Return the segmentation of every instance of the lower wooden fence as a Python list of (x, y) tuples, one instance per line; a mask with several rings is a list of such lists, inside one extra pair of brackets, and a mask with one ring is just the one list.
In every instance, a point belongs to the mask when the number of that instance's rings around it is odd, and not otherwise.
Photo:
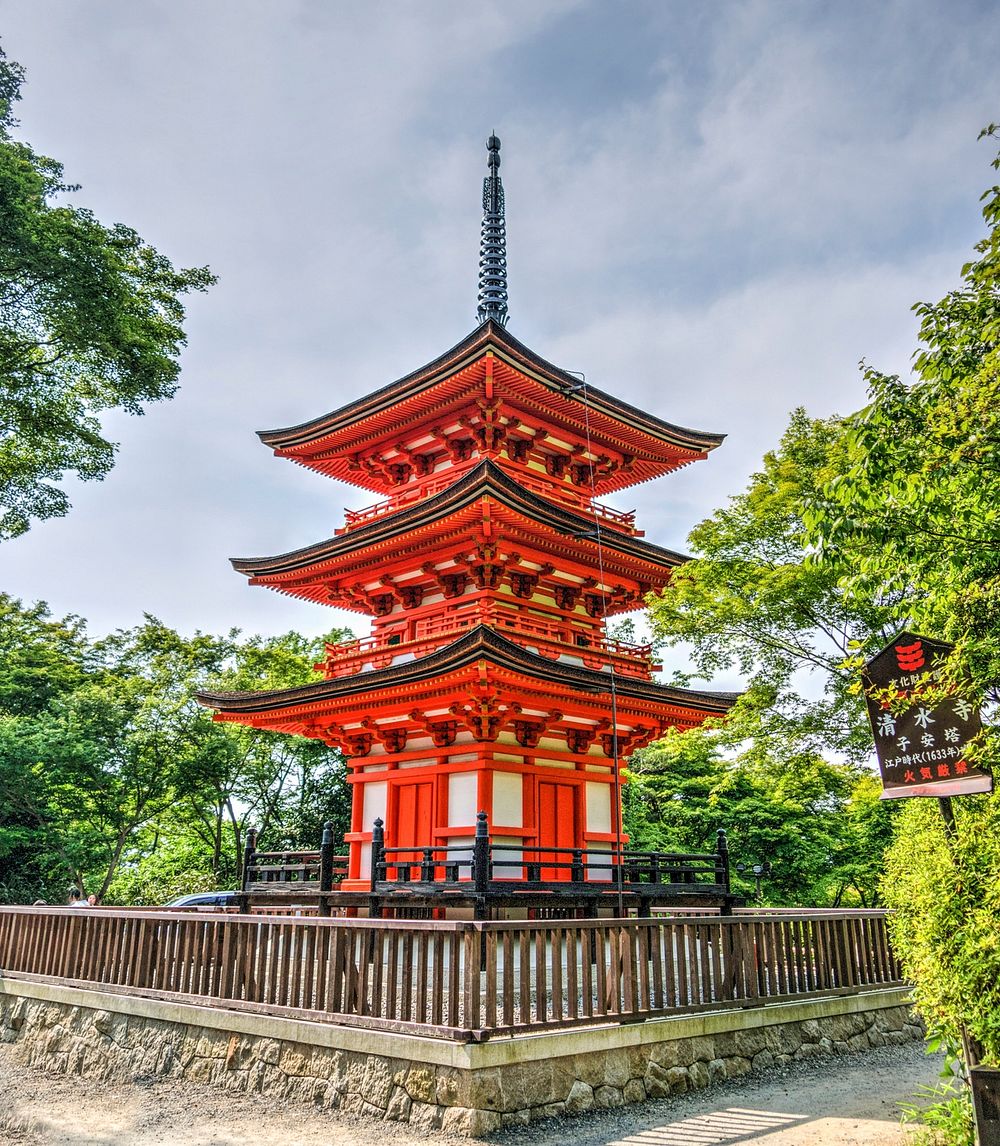
[(890, 948), (883, 911), (857, 911), (528, 922), (409, 921), (170, 913), (138, 910), (0, 907), (0, 975), (94, 989), (468, 1041), (574, 1026), (641, 1021), (662, 1016), (872, 990), (901, 984), (900, 968)]

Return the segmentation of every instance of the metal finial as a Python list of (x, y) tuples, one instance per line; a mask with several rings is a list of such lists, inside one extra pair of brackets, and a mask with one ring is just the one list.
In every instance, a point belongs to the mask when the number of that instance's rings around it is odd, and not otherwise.
[(483, 181), (483, 212), (479, 268), (478, 317), (481, 324), (490, 319), (506, 326), (508, 300), (507, 289), (506, 234), (504, 211), (504, 191), (499, 173), (501, 140), (493, 132), (487, 142), (489, 175)]

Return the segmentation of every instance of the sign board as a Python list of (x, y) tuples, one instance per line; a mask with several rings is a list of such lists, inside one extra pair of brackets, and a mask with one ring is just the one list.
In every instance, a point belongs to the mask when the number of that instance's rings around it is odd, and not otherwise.
[[(921, 703), (919, 694), (938, 678), (939, 670), (955, 647), (904, 631), (865, 665), (863, 677), (867, 705), (883, 782), (883, 799), (922, 796), (942, 797), (992, 791), (992, 776), (965, 760), (967, 744), (981, 731), (980, 709), (964, 697), (939, 699)], [(894, 713), (889, 704), (871, 696), (870, 691), (891, 689), (911, 701), (902, 712)]]

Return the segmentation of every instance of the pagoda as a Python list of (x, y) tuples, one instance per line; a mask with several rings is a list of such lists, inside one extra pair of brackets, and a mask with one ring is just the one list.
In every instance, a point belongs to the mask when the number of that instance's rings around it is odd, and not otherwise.
[[(615, 639), (608, 621), (641, 607), (647, 594), (664, 589), (683, 556), (646, 541), (632, 514), (612, 509), (597, 499), (702, 460), (723, 438), (660, 421), (544, 360), (507, 332), (506, 234), (498, 139), (490, 136), (484, 189), (477, 327), (435, 361), (364, 397), (300, 425), (258, 434), (276, 455), (368, 491), (379, 500), (347, 515), (332, 537), (279, 556), (233, 559), (251, 584), (372, 617), (370, 636), (327, 646), (321, 681), (277, 691), (199, 694), (220, 720), (319, 739), (345, 754), (353, 796), (346, 892), (369, 887), (373, 830), (389, 848), (440, 849), (468, 844), (487, 814), (492, 844), (507, 849), (510, 873), (517, 875), (517, 858), (563, 848), (608, 853), (622, 843), (620, 770), (627, 755), (675, 728), (688, 729), (729, 710), (734, 694), (677, 689), (655, 682), (652, 648)], [(552, 867), (551, 879), (569, 878), (563, 868)]]

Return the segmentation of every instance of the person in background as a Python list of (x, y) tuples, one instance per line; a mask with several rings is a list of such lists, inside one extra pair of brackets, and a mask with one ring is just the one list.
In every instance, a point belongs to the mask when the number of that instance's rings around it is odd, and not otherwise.
[(90, 903), (82, 895), (78, 888), (74, 887), (69, 890), (67, 904), (71, 907), (89, 907)]
[(92, 907), (96, 907), (98, 903), (96, 894), (91, 893), (87, 898), (87, 904)]

